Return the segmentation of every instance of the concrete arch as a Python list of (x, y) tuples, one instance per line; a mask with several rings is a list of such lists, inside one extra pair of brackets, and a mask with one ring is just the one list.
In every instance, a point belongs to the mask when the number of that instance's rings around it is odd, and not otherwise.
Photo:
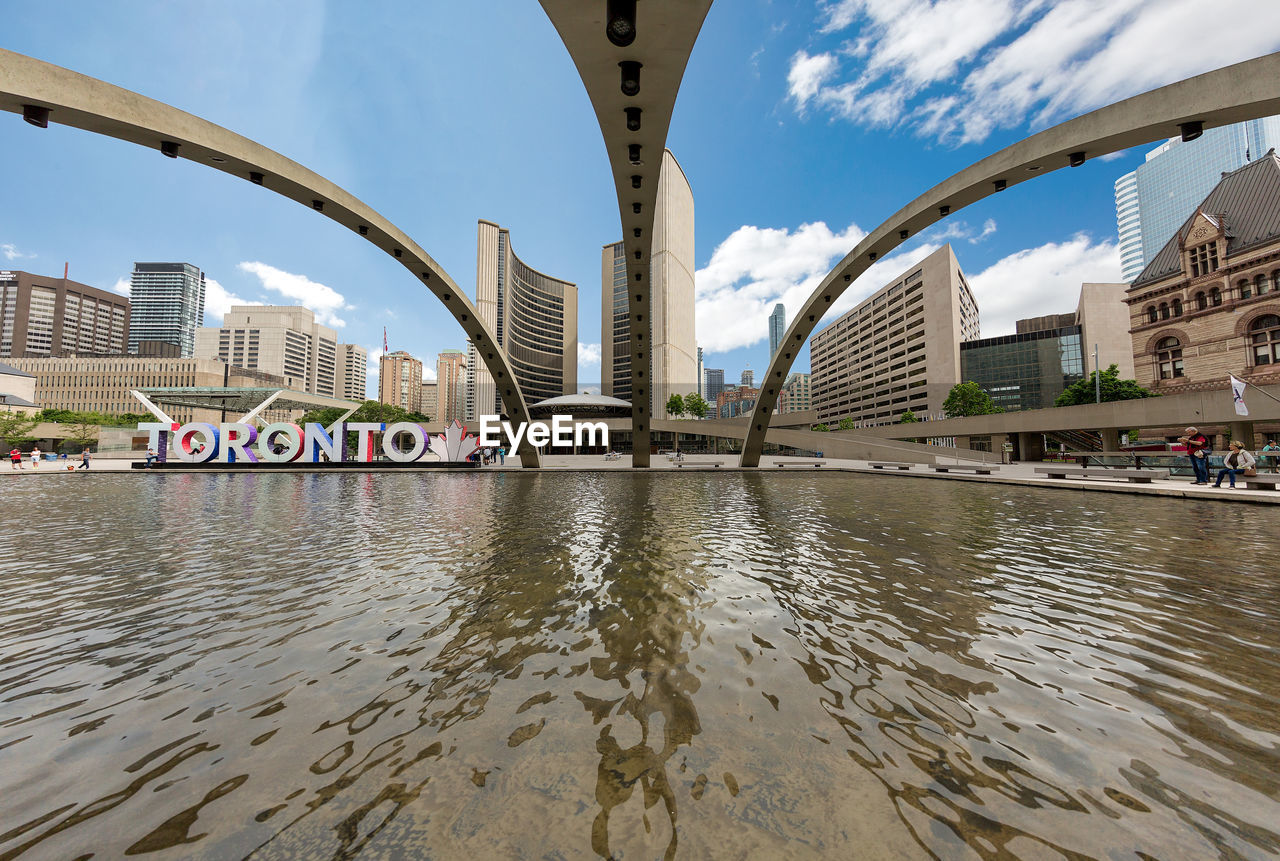
[[(398, 227), (342, 188), (276, 152), (213, 123), (123, 88), (20, 54), (0, 49), (0, 109), (22, 114), (26, 105), (47, 109), (49, 121), (164, 151), (252, 182), (298, 202), (343, 225), (391, 255), (432, 292), (468, 335), (494, 378), (507, 413), (514, 421), (528, 421), (528, 410), (511, 367), (497, 344), (497, 339), (478, 316), (474, 306), (444, 269)], [(539, 451), (524, 441), (518, 451), (523, 467), (540, 467)]]
[(1199, 122), (1210, 128), (1280, 113), (1280, 52), (1203, 74), (1109, 105), (1036, 134), (971, 165), (921, 195), (871, 232), (824, 278), (791, 323), (761, 382), (761, 391), (749, 425), (740, 462), (745, 468), (758, 466), (769, 421), (787, 373), (799, 349), (838, 298), (877, 258), (885, 255), (913, 235), (950, 214), (1006, 188), (1088, 159), (1178, 135), (1180, 123)]
[[(695, 42), (712, 0), (642, 0), (636, 4), (635, 39), (623, 48), (612, 43), (606, 35), (606, 3), (602, 0), (540, 0), (542, 7), (556, 29), (577, 68), (594, 109), (603, 136), (616, 189), (626, 251), (631, 337), (633, 467), (648, 467), (650, 459), (651, 333), (651, 297), (648, 265), (651, 258), (653, 224), (659, 174), (675, 100)], [(621, 62), (640, 62), (639, 92), (630, 97), (621, 92)], [(639, 109), (637, 129), (628, 128), (628, 110)], [(639, 147), (637, 160), (632, 160), (630, 147)]]

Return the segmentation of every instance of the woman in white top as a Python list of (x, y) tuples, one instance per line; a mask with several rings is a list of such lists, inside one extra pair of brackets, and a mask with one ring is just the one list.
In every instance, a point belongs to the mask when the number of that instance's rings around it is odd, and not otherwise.
[(33, 469), (38, 469), (41, 457), (41, 452), (37, 444), (33, 449), (31, 453), (31, 458)]
[(1234, 441), (1230, 442), (1230, 451), (1224, 458), (1224, 466), (1219, 472), (1214, 487), (1221, 487), (1224, 476), (1229, 478), (1231, 488), (1235, 488), (1235, 477), (1254, 467), (1256, 460), (1244, 447), (1243, 442)]

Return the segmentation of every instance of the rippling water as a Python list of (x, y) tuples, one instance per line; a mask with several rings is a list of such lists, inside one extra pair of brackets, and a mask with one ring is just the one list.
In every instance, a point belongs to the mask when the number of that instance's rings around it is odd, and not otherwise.
[(7, 483), (0, 533), (0, 858), (593, 857), (1257, 858), (1280, 853), (1280, 606), (1276, 574), (1280, 519), (1270, 508), (939, 481), (841, 475), (485, 475), (93, 475), (74, 481), (15, 480)]

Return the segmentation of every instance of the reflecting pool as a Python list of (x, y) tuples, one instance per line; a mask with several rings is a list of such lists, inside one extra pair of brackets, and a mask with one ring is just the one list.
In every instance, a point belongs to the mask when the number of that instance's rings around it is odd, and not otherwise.
[(936, 480), (835, 474), (488, 474), (442, 475), (100, 475), (8, 482), (0, 531), (0, 858), (395, 858), (692, 857), (743, 858), (1258, 858), (1280, 853), (1280, 517), (1273, 508)]

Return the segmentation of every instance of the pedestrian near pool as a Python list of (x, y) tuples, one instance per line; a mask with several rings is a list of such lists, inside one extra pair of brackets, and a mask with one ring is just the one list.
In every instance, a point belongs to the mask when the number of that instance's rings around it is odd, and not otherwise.
[(1261, 451), (1264, 455), (1270, 453), (1270, 457), (1263, 458), (1263, 460), (1269, 468), (1268, 472), (1276, 473), (1280, 467), (1276, 461), (1280, 461), (1280, 446), (1277, 445), (1274, 439), (1268, 439), (1266, 444)]
[(22, 465), (22, 453), (16, 446), (9, 452), (12, 468), (16, 470), (25, 468)]
[(498, 451), (498, 455), (500, 460), (500, 465), (505, 465), (505, 459), (507, 452), (505, 447), (499, 447)]
[(1183, 443), (1187, 451), (1195, 477), (1193, 484), (1198, 485), (1208, 485), (1209, 481), (1208, 455), (1209, 445), (1207, 438), (1194, 427), (1187, 427), (1184, 432), (1184, 436), (1178, 438), (1179, 442)]
[(81, 463), (78, 468), (89, 470), (90, 460), (90, 449), (86, 447), (83, 450), (81, 458)]
[(1219, 472), (1214, 487), (1221, 487), (1224, 476), (1229, 478), (1231, 488), (1235, 488), (1236, 475), (1254, 473), (1255, 458), (1245, 448), (1243, 442), (1233, 440), (1230, 444), (1230, 451), (1224, 458), (1224, 466)]
[(150, 469), (152, 464), (157, 458), (158, 456), (154, 448), (148, 447), (146, 455), (145, 469)]
[(41, 457), (41, 452), (37, 445), (31, 452), (31, 457), (33, 469), (38, 469)]

